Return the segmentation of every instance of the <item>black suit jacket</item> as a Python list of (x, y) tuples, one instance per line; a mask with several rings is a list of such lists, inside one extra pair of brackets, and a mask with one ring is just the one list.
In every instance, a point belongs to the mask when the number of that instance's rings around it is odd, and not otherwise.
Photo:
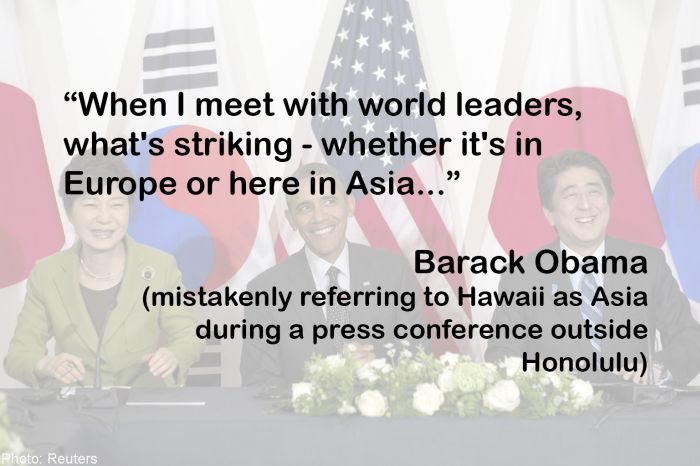
[[(283, 312), (272, 309), (253, 307), (245, 309), (245, 318), (248, 323), (280, 324), (280, 342), (273, 345), (259, 339), (246, 339), (243, 346), (241, 364), (242, 385), (276, 384), (282, 386), (302, 380), (304, 364), (314, 353), (325, 355), (337, 352), (333, 341), (327, 338), (314, 346), (312, 338), (312, 328), (314, 324), (327, 323), (322, 308), (310, 306), (301, 309), (299, 300), (300, 292), (317, 290), (303, 248), (284, 261), (259, 275), (248, 284), (248, 291), (269, 290), (274, 286), (284, 291), (293, 293), (289, 308)], [(385, 338), (378, 340), (365, 340), (361, 342), (374, 344), (376, 353), (381, 354), (384, 344), (393, 340), (392, 335), (393, 327), (400, 322), (410, 324), (422, 321), (422, 297), (418, 294), (417, 281), (405, 258), (387, 251), (349, 243), (350, 291), (365, 289), (376, 291), (378, 285), (384, 290), (415, 292), (416, 309), (408, 312), (392, 307), (360, 306), (350, 309), (350, 324), (384, 324)], [(289, 326), (298, 323), (304, 325), (304, 338), (299, 340), (288, 339)]]
[[(608, 295), (614, 290), (625, 291), (628, 286), (634, 291), (646, 291), (648, 304), (646, 308), (628, 305), (603, 307), (603, 323), (612, 318), (618, 323), (630, 318), (632, 324), (643, 323), (660, 332), (663, 350), (655, 355), (655, 359), (661, 362), (671, 371), (675, 382), (685, 384), (700, 372), (700, 326), (692, 316), (687, 298), (681, 291), (666, 262), (663, 252), (658, 249), (614, 238), (608, 237), (605, 244), (605, 255), (630, 257), (642, 255), (647, 259), (647, 274), (605, 274), (603, 288)], [(527, 256), (524, 261), (525, 274), (503, 276), (498, 290), (530, 290), (532, 286), (544, 286), (546, 306), (535, 308), (520, 308), (516, 306), (503, 306), (496, 309), (492, 320), (494, 324), (539, 323), (543, 328), (543, 338), (535, 340), (491, 340), (486, 353), (486, 360), (496, 361), (508, 356), (521, 356), (528, 351), (528, 357), (539, 351), (542, 356), (590, 356), (593, 351), (589, 340), (556, 340), (548, 334), (551, 326), (558, 322), (577, 324), (583, 321), (580, 306), (556, 307), (552, 304), (553, 290), (572, 292), (571, 276), (560, 271), (550, 274), (540, 273), (535, 267), (535, 257), (538, 251)], [(611, 339), (602, 341), (602, 352), (607, 355), (620, 351), (624, 354), (630, 355), (648, 352), (649, 341)], [(550, 244), (545, 248), (560, 252), (559, 240)]]

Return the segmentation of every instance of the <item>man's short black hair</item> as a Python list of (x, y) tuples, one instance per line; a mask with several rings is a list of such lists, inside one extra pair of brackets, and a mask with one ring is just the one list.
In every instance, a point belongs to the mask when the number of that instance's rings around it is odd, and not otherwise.
[[(347, 184), (342, 174), (335, 168), (329, 164), (314, 162), (301, 165), (291, 176), (301, 182), (303, 180), (312, 177), (312, 171), (315, 178), (321, 176), (334, 178), (336, 182), (336, 193), (340, 193), (345, 194)], [(294, 195), (288, 194), (286, 197), (288, 207)]]
[[(111, 177), (125, 178), (126, 177), (133, 177), (132, 172), (126, 164), (120, 157), (110, 156), (101, 156), (85, 155), (83, 156), (74, 156), (62, 172), (59, 185), (59, 193), (66, 213), (70, 214), (74, 203), (80, 196), (78, 195), (70, 195), (66, 193), (66, 173), (70, 171), (80, 171), (84, 173), (80, 176), (84, 180), (88, 177), (93, 179)], [(132, 200), (132, 196), (128, 196), (130, 204)], [(85, 186), (85, 180), (83, 182), (83, 189)]]
[(575, 150), (567, 150), (544, 159), (539, 163), (538, 170), (538, 189), (541, 203), (544, 208), (551, 211), (553, 207), (552, 202), (555, 189), (557, 176), (569, 169), (575, 167), (586, 167), (591, 169), (597, 173), (601, 178), (607, 192), (608, 200), (612, 199), (613, 193), (610, 175), (608, 171), (598, 158), (593, 155), (583, 151)]

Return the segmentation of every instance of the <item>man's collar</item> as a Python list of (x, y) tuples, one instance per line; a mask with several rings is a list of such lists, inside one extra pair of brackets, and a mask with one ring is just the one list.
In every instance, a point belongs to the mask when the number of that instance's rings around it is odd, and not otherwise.
[[(568, 254), (573, 256), (580, 260), (584, 257), (568, 246), (562, 241), (560, 239), (559, 244), (560, 248), (562, 251), (566, 250)], [(605, 250), (605, 246), (606, 240), (605, 242), (605, 238), (598, 247), (593, 253), (587, 256), (594, 256), (599, 262), (604, 254)]]
[(343, 249), (333, 264), (315, 254), (308, 246), (304, 246), (304, 252), (315, 283), (317, 284), (321, 282), (331, 266), (334, 266), (339, 269), (341, 273), (350, 278), (349, 263), (349, 258), (348, 243), (346, 241)]

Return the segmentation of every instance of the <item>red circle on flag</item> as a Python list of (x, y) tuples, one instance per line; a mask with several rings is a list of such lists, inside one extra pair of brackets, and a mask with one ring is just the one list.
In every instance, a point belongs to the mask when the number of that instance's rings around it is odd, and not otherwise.
[[(159, 195), (159, 198), (167, 207), (194, 217), (203, 224), (210, 234), (213, 246), (213, 262), (212, 269), (204, 285), (208, 288), (215, 288), (224, 284), (238, 271), (249, 256), (258, 232), (259, 212), (257, 195), (229, 195), (229, 172), (234, 170), (237, 176), (250, 179), (252, 174), (244, 158), (237, 153), (233, 155), (220, 155), (216, 149), (207, 156), (186, 155), (180, 156), (175, 154), (177, 138), (192, 139), (196, 131), (200, 138), (220, 138), (219, 134), (201, 127), (186, 125), (175, 128), (163, 137), (164, 155), (151, 158), (151, 173), (158, 179), (167, 176), (174, 178), (177, 184), (177, 192), (169, 196)], [(215, 182), (212, 195), (204, 193), (197, 195), (189, 194), (186, 188), (188, 180), (195, 176), (205, 180), (210, 177), (218, 177), (221, 181)]]
[[(565, 150), (580, 150), (595, 155), (606, 167), (611, 175), (614, 196), (611, 203), (611, 218), (606, 231), (609, 235), (658, 247), (663, 244), (664, 236), (657, 214), (626, 99), (622, 96), (609, 90), (594, 88), (568, 88), (548, 95), (541, 98), (570, 99), (575, 110), (580, 110), (582, 117), (577, 121), (574, 116), (545, 115), (516, 117), (512, 122), (489, 213), (489, 219), (494, 234), (504, 249), (513, 249), (519, 254), (527, 254), (556, 239), (556, 234), (545, 218), (539, 197), (537, 185), (537, 170), (540, 160)], [(535, 136), (541, 140), (543, 149), (541, 156), (516, 156), (516, 139)]]

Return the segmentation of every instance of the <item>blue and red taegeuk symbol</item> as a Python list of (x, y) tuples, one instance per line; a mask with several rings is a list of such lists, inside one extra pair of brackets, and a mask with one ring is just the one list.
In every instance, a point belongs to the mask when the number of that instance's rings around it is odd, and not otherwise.
[(659, 179), (654, 190), (654, 197), (659, 215), (682, 288), (687, 295), (696, 302), (700, 302), (700, 142), (685, 150), (669, 164)]
[[(177, 192), (172, 195), (157, 194), (148, 197), (142, 202), (135, 201), (128, 232), (138, 242), (152, 246), (174, 255), (182, 274), (185, 287), (191, 289), (201, 286), (216, 288), (227, 282), (239, 270), (251, 251), (257, 234), (259, 216), (258, 199), (252, 195), (238, 195), (232, 196), (228, 194), (228, 175), (231, 170), (235, 171), (237, 176), (252, 177), (246, 161), (237, 154), (230, 156), (220, 156), (217, 152), (206, 157), (193, 155), (181, 156), (174, 154), (176, 138), (185, 137), (191, 139), (196, 130), (202, 138), (220, 136), (207, 129), (188, 125), (163, 128), (149, 135), (149, 138), (159, 137), (163, 140), (164, 154), (159, 156), (148, 155), (147, 141), (139, 147), (140, 156), (127, 158), (134, 177), (151, 176), (158, 180), (167, 176), (176, 179)], [(209, 176), (218, 176), (221, 180), (212, 194), (193, 195), (187, 192), (187, 180), (194, 176), (205, 179)]]

